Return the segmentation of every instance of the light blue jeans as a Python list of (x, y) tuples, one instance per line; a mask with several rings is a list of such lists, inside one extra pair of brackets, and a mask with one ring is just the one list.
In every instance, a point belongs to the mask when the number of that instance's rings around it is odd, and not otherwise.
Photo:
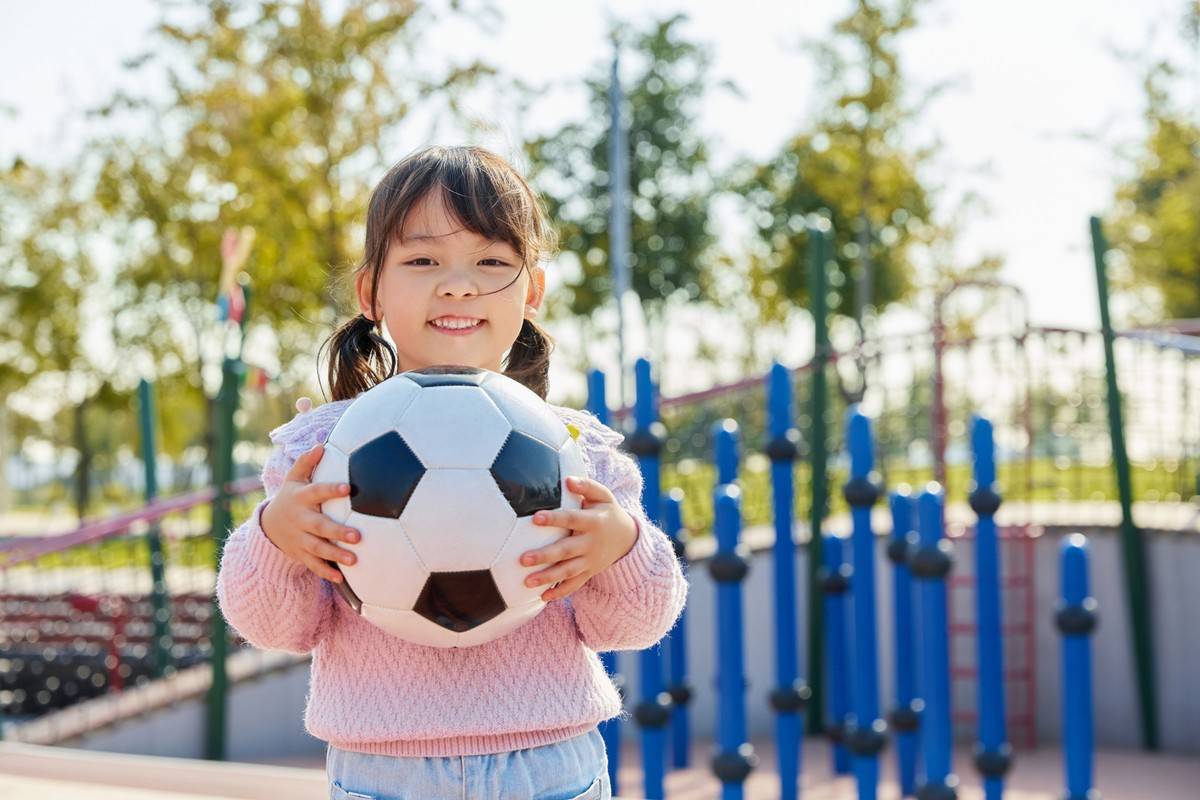
[(331, 800), (611, 800), (605, 744), (597, 728), (588, 732), (561, 742), (504, 753), (446, 757), (401, 757), (367, 754), (327, 746), (326, 765)]

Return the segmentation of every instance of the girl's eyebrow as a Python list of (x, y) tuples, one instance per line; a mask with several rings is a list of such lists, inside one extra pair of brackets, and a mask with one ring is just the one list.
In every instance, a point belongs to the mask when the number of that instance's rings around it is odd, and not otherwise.
[[(437, 245), (439, 239), (443, 239), (447, 235), (438, 235), (419, 233), (406, 237), (396, 236), (395, 241), (402, 245), (414, 245), (419, 243), (426, 242)], [(487, 244), (483, 249), (487, 249), (493, 246), (498, 245), (507, 247), (511, 250), (516, 250), (507, 242), (500, 239), (487, 240)]]

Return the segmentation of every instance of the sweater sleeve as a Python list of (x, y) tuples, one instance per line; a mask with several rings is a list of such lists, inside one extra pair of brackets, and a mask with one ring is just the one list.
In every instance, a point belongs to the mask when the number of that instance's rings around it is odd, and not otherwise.
[(668, 536), (649, 520), (642, 507), (641, 497), (643, 478), (637, 462), (614, 446), (624, 437), (593, 419), (591, 435), (581, 437), (590, 460), (591, 477), (610, 488), (619, 506), (633, 516), (639, 533), (631, 550), (601, 573), (595, 575), (570, 597), (581, 640), (594, 651), (645, 649), (657, 643), (673, 626), (686, 601), (687, 582)]
[(229, 624), (244, 638), (256, 647), (302, 654), (312, 650), (324, 635), (332, 617), (334, 594), (332, 585), (283, 553), (264, 534), (261, 523), (262, 511), (279, 490), (298, 453), (296, 444), (290, 441), (277, 442), (261, 473), (266, 495), (244, 523), (230, 534), (224, 546), (217, 579), (217, 593), (221, 610)]

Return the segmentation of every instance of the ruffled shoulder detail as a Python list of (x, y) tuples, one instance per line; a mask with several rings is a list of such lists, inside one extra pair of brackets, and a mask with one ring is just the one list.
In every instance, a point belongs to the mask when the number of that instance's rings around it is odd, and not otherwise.
[(293, 460), (317, 444), (323, 443), (338, 420), (353, 400), (348, 399), (327, 403), (305, 412), (298, 413), (293, 419), (271, 431), (269, 437), (273, 443), (280, 446), (287, 457)]
[(551, 405), (549, 405), (569, 427), (573, 426), (578, 432), (575, 438), (582, 450), (589, 456), (598, 450), (618, 447), (625, 438), (623, 434), (602, 423), (592, 412)]

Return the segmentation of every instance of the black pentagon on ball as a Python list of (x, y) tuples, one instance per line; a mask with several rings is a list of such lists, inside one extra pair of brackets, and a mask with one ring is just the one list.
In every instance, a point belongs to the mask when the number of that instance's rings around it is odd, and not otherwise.
[(464, 366), (432, 366), (426, 368), (407, 371), (402, 374), (424, 388), (440, 386), (477, 386), (481, 385), (488, 372), (479, 368)]
[(561, 478), (558, 452), (552, 447), (537, 439), (517, 431), (511, 431), (490, 469), (491, 475), (519, 518), (529, 516), (537, 511), (558, 509), (561, 504)]
[(370, 516), (399, 518), (425, 471), (424, 466), (397, 431), (389, 431), (358, 448), (349, 457), (350, 502), (353, 511)]
[(427, 579), (415, 604), (413, 610), (430, 621), (446, 629), (457, 632), (468, 631), (494, 618), (505, 610), (506, 606), (490, 571), (485, 569), (459, 572), (434, 572)]

